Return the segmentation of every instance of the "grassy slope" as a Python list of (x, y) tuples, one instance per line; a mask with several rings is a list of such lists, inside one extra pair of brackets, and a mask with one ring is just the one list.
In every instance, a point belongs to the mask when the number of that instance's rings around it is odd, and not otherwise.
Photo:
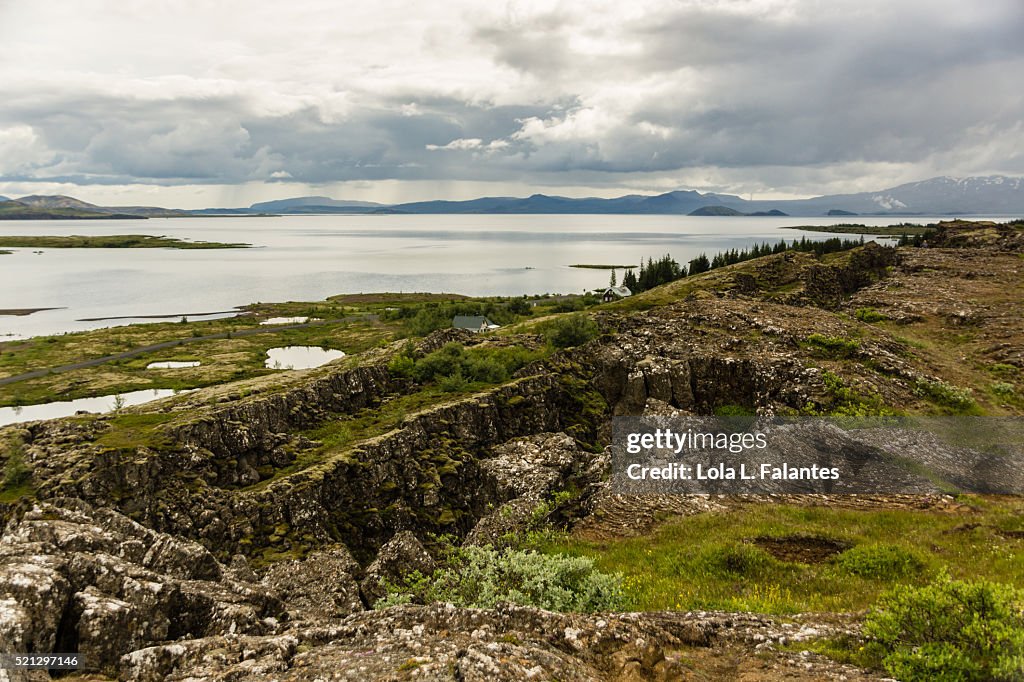
[[(819, 611), (857, 611), (868, 607), (883, 591), (897, 584), (924, 584), (944, 567), (955, 577), (981, 577), (1017, 584), (1024, 575), (1024, 499), (964, 497), (964, 507), (954, 512), (943, 510), (878, 509), (870, 510), (797, 506), (774, 503), (752, 503), (724, 513), (704, 514), (667, 520), (646, 536), (601, 540), (564, 536), (546, 540), (543, 550), (593, 557), (602, 570), (625, 574), (632, 608), (639, 610), (720, 610), (786, 614)], [(830, 539), (852, 547), (830, 557), (800, 559), (799, 552), (781, 560), (756, 541), (763, 538), (792, 539), (788, 541), (795, 547), (801, 546), (801, 536)]]
[[(351, 355), (393, 340), (407, 333), (402, 320), (389, 318), (388, 311), (403, 306), (415, 309), (432, 303), (471, 300), (459, 295), (414, 293), (410, 294), (359, 294), (335, 296), (321, 302), (256, 303), (245, 309), (252, 315), (217, 320), (134, 324), (76, 333), (0, 342), (0, 378), (118, 353), (163, 342), (258, 327), (259, 319), (302, 316), (327, 320), (356, 316), (355, 320), (242, 337), (200, 341), (86, 369), (63, 372), (0, 387), (0, 407), (79, 398), (153, 388), (183, 389), (207, 386), (274, 373), (263, 366), (266, 349), (290, 345), (314, 345), (343, 351)], [(157, 361), (200, 361), (200, 367), (146, 371), (146, 364)], [(541, 315), (551, 306), (542, 298), (535, 314)]]

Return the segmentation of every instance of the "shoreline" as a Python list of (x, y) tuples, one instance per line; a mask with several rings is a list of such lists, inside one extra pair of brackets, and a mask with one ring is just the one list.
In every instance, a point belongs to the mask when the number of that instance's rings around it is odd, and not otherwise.
[(30, 236), (26, 235), (0, 235), (0, 247), (9, 248), (32, 248), (36, 249), (51, 248), (61, 249), (66, 248), (92, 248), (113, 249), (122, 248), (126, 249), (137, 248), (169, 248), (186, 250), (215, 249), (252, 248), (252, 244), (244, 243), (230, 243), (199, 241), (189, 241), (172, 237), (135, 234), (129, 235), (102, 235), (94, 236), (72, 235), (67, 236), (47, 235)]
[(153, 314), (141, 315), (132, 315), (86, 318), (79, 318), (74, 321), (81, 322), (95, 322), (117, 320), (146, 319), (162, 319), (204, 317), (212, 315), (235, 314), (241, 315), (246, 313), (239, 306), (234, 309), (230, 310), (196, 313)]
[(51, 310), (57, 310), (66, 309), (63, 307), (41, 307), (37, 308), (12, 308), (0, 309), (0, 316), (27, 316), (39, 312)]

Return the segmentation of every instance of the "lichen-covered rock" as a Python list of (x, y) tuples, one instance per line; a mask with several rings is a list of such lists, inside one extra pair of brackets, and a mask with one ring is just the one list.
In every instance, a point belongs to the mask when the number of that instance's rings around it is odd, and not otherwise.
[(557, 509), (556, 493), (568, 492), (567, 499), (559, 503), (572, 506), (573, 516), (581, 516), (586, 512), (590, 499), (605, 476), (608, 462), (605, 455), (598, 455), (582, 449), (573, 438), (564, 433), (547, 433), (507, 442), (494, 448), (491, 457), (482, 462), (483, 472), (496, 488), (496, 499), (503, 502), (491, 513), (483, 517), (466, 536), (464, 543), (471, 545), (501, 545), (518, 538), (533, 525), (549, 521), (547, 515), (557, 512), (566, 513), (566, 509)]
[(433, 573), (437, 566), (435, 561), (419, 540), (410, 531), (399, 531), (381, 549), (376, 559), (367, 567), (364, 578), (360, 584), (361, 591), (367, 604), (371, 606), (386, 594), (386, 584), (400, 584), (408, 576), (415, 572), (425, 576)]
[(279, 599), (264, 587), (223, 578), (224, 570), (199, 544), (152, 531), (110, 510), (95, 510), (79, 500), (64, 500), (57, 504), (39, 504), (25, 512), (21, 519), (11, 521), (0, 539), (0, 652), (18, 653), (82, 652), (90, 668), (114, 674), (121, 656), (138, 648), (183, 637), (200, 637), (216, 633), (273, 633), (285, 611)]
[(90, 665), (109, 672), (124, 652), (133, 650), (146, 643), (143, 633), (142, 621), (147, 617), (140, 609), (127, 602), (102, 593), (93, 586), (87, 586), (84, 590), (75, 593), (71, 608), (76, 623), (74, 637), (77, 650)]
[(163, 682), (167, 680), (211, 680), (272, 679), (287, 671), (296, 652), (298, 641), (293, 635), (258, 637), (228, 634), (144, 648), (125, 655), (120, 662), (120, 679), (136, 682)]
[(666, 647), (708, 643), (702, 625), (674, 625), (672, 629), (631, 616), (595, 616), (559, 614), (526, 607), (508, 606), (488, 610), (466, 609), (441, 604), (429, 606), (405, 606), (356, 614), (334, 626), (295, 630), (287, 637), (218, 637), (136, 651), (122, 659), (122, 676), (135, 680), (231, 680), (245, 682), (271, 678), (283, 681), (329, 679), (366, 681), (414, 679), (451, 682), (458, 680), (496, 682), (530, 680), (588, 681), (614, 679), (677, 680), (683, 672), (678, 662), (666, 658)]
[(262, 584), (272, 590), (287, 603), (289, 615), (292, 620), (314, 620), (340, 618), (364, 609), (360, 594), (360, 588), (355, 577), (362, 571), (345, 546), (337, 545), (324, 550), (313, 553), (300, 561), (284, 561), (273, 564), (263, 577)]
[(56, 644), (56, 637), (63, 611), (55, 606), (67, 604), (71, 596), (71, 585), (63, 574), (64, 562), (59, 558), (32, 554), (0, 561), (0, 651), (9, 652), (53, 651)]

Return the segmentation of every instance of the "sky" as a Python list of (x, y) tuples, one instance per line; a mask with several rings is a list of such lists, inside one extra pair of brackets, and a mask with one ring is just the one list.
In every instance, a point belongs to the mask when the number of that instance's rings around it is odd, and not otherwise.
[(604, 197), (685, 189), (725, 192), (765, 199), (875, 190), (939, 175), (1024, 175), (1024, 0), (585, 0), (558, 2), (471, 0), (330, 0), (0, 0), (0, 196), (64, 193), (104, 205), (244, 206), (257, 201), (312, 194), (389, 203), (439, 198), (549, 194)]

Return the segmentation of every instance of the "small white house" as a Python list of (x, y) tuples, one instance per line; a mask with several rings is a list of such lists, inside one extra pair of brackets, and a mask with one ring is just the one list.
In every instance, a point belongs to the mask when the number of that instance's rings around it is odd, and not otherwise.
[(500, 326), (493, 323), (484, 316), (455, 316), (452, 323), (452, 327), (458, 329), (466, 329), (478, 333), (490, 331), (500, 328)]
[(606, 289), (602, 297), (602, 301), (606, 303), (628, 297), (632, 295), (631, 290), (625, 286), (617, 286), (613, 287), (610, 287)]

